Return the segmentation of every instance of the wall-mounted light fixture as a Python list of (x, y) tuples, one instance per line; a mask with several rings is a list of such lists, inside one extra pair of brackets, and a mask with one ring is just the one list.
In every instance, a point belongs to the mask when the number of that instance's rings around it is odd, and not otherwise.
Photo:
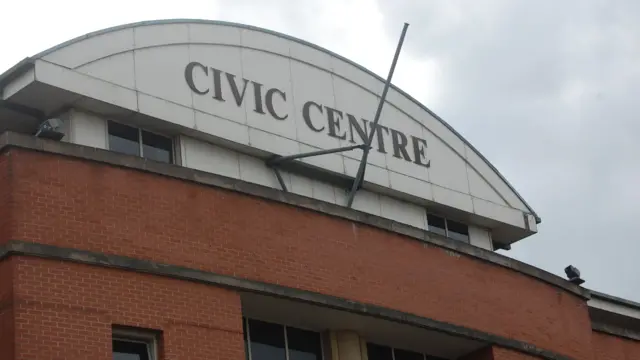
[(65, 136), (63, 129), (64, 124), (63, 121), (57, 118), (52, 118), (45, 121), (40, 124), (37, 131), (35, 135), (37, 137), (49, 139), (59, 141)]

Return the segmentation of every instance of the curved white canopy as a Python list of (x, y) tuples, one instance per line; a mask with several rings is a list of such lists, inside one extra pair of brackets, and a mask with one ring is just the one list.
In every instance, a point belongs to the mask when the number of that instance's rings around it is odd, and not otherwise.
[[(369, 130), (385, 80), (360, 66), (323, 48), (289, 36), (254, 27), (226, 22), (191, 20), (167, 20), (128, 24), (91, 33), (66, 42), (25, 60), (0, 77), (4, 109), (22, 107), (48, 115), (70, 105), (100, 110), (107, 115), (124, 119), (140, 113), (192, 133), (217, 137), (237, 146), (251, 148), (274, 154), (285, 155), (362, 143), (362, 133)], [(402, 90), (392, 86), (382, 113), (376, 139), (369, 157), (365, 181), (371, 186), (398, 192), (479, 217), (534, 232), (540, 218), (499, 172), (467, 141), (443, 120)], [(361, 156), (360, 150), (307, 161), (327, 170), (354, 176)], [(50, 88), (60, 89), (55, 96), (37, 97)]]

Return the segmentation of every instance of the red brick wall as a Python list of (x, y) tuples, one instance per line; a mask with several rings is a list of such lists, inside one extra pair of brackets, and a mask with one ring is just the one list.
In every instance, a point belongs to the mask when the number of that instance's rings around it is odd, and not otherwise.
[(12, 278), (13, 272), (11, 259), (0, 261), (0, 359), (13, 359), (14, 343), (14, 323), (13, 300), (13, 282)]
[(19, 340), (16, 345), (16, 359), (23, 360), (41, 359), (54, 360), (82, 359), (101, 360), (111, 360), (111, 338), (112, 324), (162, 330), (161, 348), (165, 360), (208, 359), (244, 360), (244, 349), (239, 295), (233, 291), (194, 283), (123, 271), (41, 259), (17, 257), (15, 261), (16, 283), (16, 335)]
[(261, 199), (155, 175), (45, 154), (19, 150), (12, 152), (14, 177), (21, 180), (14, 184), (13, 234), (17, 239), (137, 257), (304, 289), (388, 307), (517, 339), (581, 359), (590, 358), (591, 330), (585, 301), (527, 276), (466, 256), (453, 255), (437, 247), (427, 247), (417, 241), (370, 227)]
[(636, 341), (598, 332), (593, 332), (593, 339), (594, 359), (599, 360), (635, 360), (640, 359), (640, 341)]

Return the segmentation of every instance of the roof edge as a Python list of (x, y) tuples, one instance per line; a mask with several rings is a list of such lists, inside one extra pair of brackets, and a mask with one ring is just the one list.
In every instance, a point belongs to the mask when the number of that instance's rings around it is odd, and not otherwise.
[[(115, 31), (142, 26), (188, 23), (228, 26), (233, 27), (257, 31), (269, 34), (305, 45), (335, 57), (363, 71), (384, 83), (386, 80), (367, 68), (332, 51), (320, 46), (304, 40), (279, 32), (256, 26), (232, 22), (216, 20), (176, 18), (172, 19), (151, 20), (129, 23), (106, 28), (99, 30), (87, 33), (54, 46), (39, 53), (20, 62), (2, 74), (0, 74), (0, 89), (4, 86), (3, 82), (7, 79), (22, 66), (26, 63), (33, 63), (34, 60), (45, 56), (59, 49), (89, 38)], [(390, 87), (413, 102), (440, 122), (449, 130), (455, 134), (467, 146), (479, 156), (500, 178), (527, 208), (535, 218), (537, 224), (541, 223), (541, 219), (533, 209), (506, 178), (502, 175), (492, 163), (483, 155), (465, 138), (444, 120), (419, 101), (407, 93), (391, 83)]]
[(589, 290), (593, 299), (603, 300), (628, 307), (634, 308), (635, 309), (640, 310), (640, 303), (630, 300), (625, 299), (611, 295), (592, 290)]
[(0, 94), (2, 94), (2, 91), (7, 83), (11, 81), (23, 73), (27, 68), (31, 67), (34, 63), (36, 58), (32, 57), (27, 57), (17, 63), (0, 75)]

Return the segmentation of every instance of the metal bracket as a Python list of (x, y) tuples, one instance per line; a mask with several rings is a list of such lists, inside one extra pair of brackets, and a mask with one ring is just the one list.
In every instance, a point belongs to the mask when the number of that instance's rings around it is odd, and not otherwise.
[(351, 207), (356, 193), (362, 186), (368, 156), (381, 114), (382, 108), (386, 100), (386, 97), (397, 62), (400, 52), (409, 24), (405, 22), (401, 35), (383, 91), (377, 109), (374, 120), (371, 124), (371, 132), (365, 144), (356, 145), (331, 149), (310, 152), (293, 155), (283, 156), (274, 156), (265, 161), (266, 166), (273, 169), (283, 191), (288, 192), (287, 188), (278, 166), (283, 163), (303, 158), (348, 151), (359, 149), (363, 149), (363, 154), (361, 158), (357, 174), (353, 182), (348, 196), (347, 207)]
[(357, 149), (361, 149), (367, 152), (367, 146), (368, 145), (364, 144), (350, 146), (310, 152), (292, 155), (284, 156), (274, 156), (269, 159), (265, 161), (266, 166), (273, 169), (283, 191), (287, 192), (288, 190), (285, 183), (278, 166), (283, 163), (299, 159), (304, 158), (322, 155), (342, 152), (349, 151)]

